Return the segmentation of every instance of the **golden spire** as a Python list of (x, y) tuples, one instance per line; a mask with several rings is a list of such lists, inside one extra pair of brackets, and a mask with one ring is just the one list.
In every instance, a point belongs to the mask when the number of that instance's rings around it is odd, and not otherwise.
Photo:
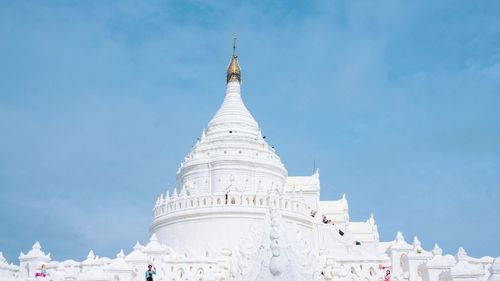
[(236, 34), (234, 34), (233, 41), (233, 52), (230, 64), (229, 65), (227, 71), (227, 76), (226, 83), (228, 83), (232, 81), (236, 81), (241, 82), (241, 71), (238, 62), (238, 57), (236, 54)]

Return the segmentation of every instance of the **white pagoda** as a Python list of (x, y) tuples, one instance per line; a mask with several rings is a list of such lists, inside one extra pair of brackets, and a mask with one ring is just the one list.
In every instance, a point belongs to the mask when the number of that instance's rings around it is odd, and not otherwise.
[[(233, 52), (227, 72), (227, 87), (224, 101), (178, 169), (176, 175), (176, 187), (171, 193), (161, 194), (154, 205), (152, 223), (149, 229), (151, 239), (146, 245), (136, 244), (127, 255), (121, 250), (115, 258), (99, 258), (91, 251), (84, 261), (54, 261), (42, 249), (37, 241), (29, 253), (19, 255), (19, 265), (8, 264), (0, 253), (0, 281), (24, 280), (83, 281), (128, 281), (145, 280), (144, 273), (149, 263), (156, 267), (155, 281), (287, 281), (350, 280), (377, 281), (382, 280), (409, 281), (468, 280), (483, 281), (500, 280), (500, 257), (471, 258), (461, 247), (455, 256), (445, 255), (436, 243), (432, 250), (424, 249), (416, 236), (410, 245), (399, 231), (393, 241), (381, 242), (373, 215), (365, 221), (357, 222), (350, 221), (346, 196), (334, 201), (320, 201), (320, 176), (318, 170), (309, 176), (290, 176), (274, 149), (265, 140), (258, 124), (244, 104), (241, 95), (241, 73), (234, 45)], [(44, 276), (34, 277), (44, 266)]]

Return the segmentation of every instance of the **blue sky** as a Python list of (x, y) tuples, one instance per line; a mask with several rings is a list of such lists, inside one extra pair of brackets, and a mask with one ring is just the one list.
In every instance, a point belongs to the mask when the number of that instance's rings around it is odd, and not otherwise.
[(461, 245), (473, 256), (500, 256), (500, 10), (499, 1), (197, 1), (0, 1), (0, 249), (9, 261), (16, 262), (20, 251), (28, 251), (36, 239), (56, 259), (83, 259), (91, 248), (100, 256), (113, 256), (122, 248), (129, 252), (136, 240), (145, 243), (155, 197), (174, 184), (176, 169), (222, 101), (225, 89), (225, 70), (230, 58), (232, 34), (237, 33), (245, 102), (292, 175), (311, 175), (314, 161), (321, 171), (322, 199), (338, 199), (346, 192), (352, 220), (365, 220), (374, 212), (382, 240), (392, 240), (400, 230), (410, 242), (416, 234), (428, 250), (437, 242), (448, 253), (454, 254)]

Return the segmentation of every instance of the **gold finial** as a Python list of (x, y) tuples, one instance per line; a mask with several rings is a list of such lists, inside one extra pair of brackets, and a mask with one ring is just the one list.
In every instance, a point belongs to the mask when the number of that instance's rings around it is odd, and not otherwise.
[(233, 36), (233, 56), (236, 56), (236, 39), (237, 41), (236, 33), (234, 33)]
[(238, 57), (236, 54), (236, 34), (234, 34), (233, 37), (233, 52), (229, 66), (227, 72), (227, 77), (226, 82), (228, 83), (232, 81), (237, 81), (241, 82), (241, 73), (240, 68), (238, 62)]

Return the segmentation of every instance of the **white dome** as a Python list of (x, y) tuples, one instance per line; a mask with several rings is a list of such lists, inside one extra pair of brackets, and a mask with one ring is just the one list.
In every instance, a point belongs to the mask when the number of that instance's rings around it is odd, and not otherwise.
[(263, 138), (259, 126), (244, 104), (241, 98), (239, 81), (232, 81), (227, 84), (226, 96), (223, 103), (196, 144), (181, 165), (177, 173), (177, 186), (189, 194), (210, 193), (225, 193), (235, 191), (239, 192), (244, 191), (266, 192), (277, 189), (282, 191), (287, 178), (287, 172), (279, 157)]

